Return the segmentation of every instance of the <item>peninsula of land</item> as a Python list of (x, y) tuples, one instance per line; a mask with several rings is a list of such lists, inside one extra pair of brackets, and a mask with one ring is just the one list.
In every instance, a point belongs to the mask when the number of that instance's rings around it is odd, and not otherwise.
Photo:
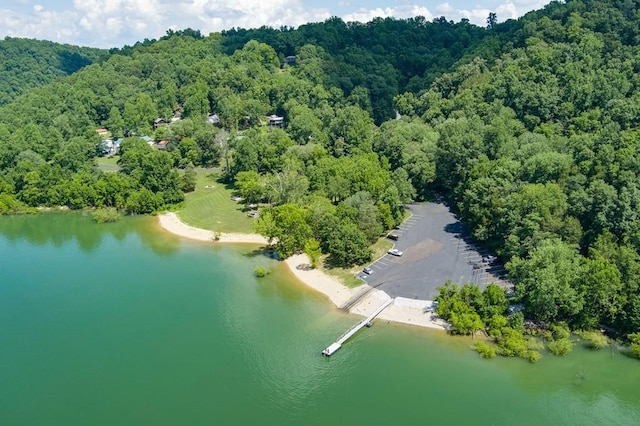
[[(303, 253), (286, 258), (285, 263), (297, 279), (315, 290), (327, 296), (336, 307), (341, 307), (361, 294), (367, 294), (350, 308), (349, 312), (363, 316), (367, 316), (383, 303), (391, 297), (382, 290), (373, 290), (367, 284), (354, 288), (349, 288), (345, 286), (337, 279), (328, 275), (320, 270), (309, 268), (310, 260)], [(258, 234), (224, 233), (217, 235), (212, 231), (194, 227), (186, 224), (172, 211), (158, 215), (161, 228), (181, 237), (202, 241), (208, 241), (218, 243), (235, 243), (268, 244), (267, 239)], [(377, 318), (389, 321), (445, 330), (446, 322), (436, 318), (431, 313), (426, 312), (426, 308), (431, 305), (431, 301), (410, 299), (397, 297), (392, 305), (383, 311)]]

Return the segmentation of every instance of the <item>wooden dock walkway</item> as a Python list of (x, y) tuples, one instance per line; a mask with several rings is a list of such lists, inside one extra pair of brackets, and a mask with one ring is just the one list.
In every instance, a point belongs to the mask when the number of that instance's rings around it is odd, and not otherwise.
[(355, 326), (345, 332), (342, 336), (329, 346), (322, 351), (323, 356), (330, 356), (334, 353), (351, 337), (362, 328), (370, 324), (372, 320), (380, 314), (386, 308), (393, 303), (394, 299), (389, 299), (380, 306), (371, 314), (366, 318), (357, 323)]

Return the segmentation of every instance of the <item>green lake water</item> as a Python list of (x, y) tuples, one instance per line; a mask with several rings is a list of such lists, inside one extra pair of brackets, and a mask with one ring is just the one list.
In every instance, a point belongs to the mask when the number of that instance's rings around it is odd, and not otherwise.
[[(45, 214), (36, 216), (0, 217), (0, 425), (319, 425), (336, 424), (379, 425), (640, 425), (640, 363), (610, 350), (594, 352), (578, 347), (565, 359), (546, 355), (537, 365), (516, 359), (483, 360), (469, 348), (470, 340), (450, 337), (439, 332), (378, 321), (373, 328), (364, 329), (331, 358), (323, 358), (319, 352), (360, 318), (337, 311), (325, 298), (296, 282), (284, 266), (245, 246), (217, 246), (178, 239), (160, 230), (154, 218), (129, 218), (116, 224), (96, 225), (89, 216), (77, 214)], [(274, 273), (259, 280), (252, 275), (256, 264), (270, 267)]]

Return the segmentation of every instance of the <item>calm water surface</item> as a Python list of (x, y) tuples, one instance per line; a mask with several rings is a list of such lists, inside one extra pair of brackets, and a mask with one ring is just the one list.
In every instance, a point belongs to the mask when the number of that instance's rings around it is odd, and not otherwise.
[[(89, 216), (73, 214), (49, 214), (37, 216), (0, 217), (0, 425), (246, 425), (282, 425), (359, 424), (368, 425), (640, 425), (640, 363), (610, 351), (594, 352), (579, 348), (566, 358), (546, 356), (536, 365), (513, 359), (482, 360), (468, 348), (471, 341), (448, 337), (438, 332), (380, 322), (358, 335), (329, 360), (321, 357), (319, 352), (359, 318), (338, 312), (321, 296), (296, 283), (284, 267), (247, 247), (216, 246), (177, 239), (159, 230), (154, 218), (131, 218), (116, 224), (95, 225)], [(270, 266), (275, 273), (260, 280), (252, 275), (256, 265)]]

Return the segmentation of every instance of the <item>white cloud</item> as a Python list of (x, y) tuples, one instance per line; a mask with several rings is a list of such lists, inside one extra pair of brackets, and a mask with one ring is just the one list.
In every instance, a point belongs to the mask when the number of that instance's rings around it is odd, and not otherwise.
[(435, 10), (440, 14), (449, 14), (455, 12), (455, 8), (453, 8), (448, 2), (444, 2), (446, 3), (438, 4), (435, 8)]
[(473, 23), (482, 26), (486, 24), (486, 20), (490, 12), (496, 13), (499, 23), (508, 19), (516, 19), (529, 11), (543, 8), (547, 4), (551, 1), (548, 0), (513, 0), (500, 3), (491, 8), (479, 6), (471, 9), (465, 8), (456, 8), (448, 2), (438, 4), (435, 8), (436, 12), (441, 15), (445, 15), (449, 20), (458, 21), (462, 18), (466, 18)]
[(343, 20), (348, 22), (352, 21), (367, 22), (377, 17), (384, 18), (390, 17), (401, 18), (406, 18), (418, 16), (422, 16), (429, 20), (433, 19), (433, 16), (428, 9), (422, 6), (414, 5), (401, 5), (403, 6), (369, 9), (371, 10), (362, 9), (350, 14), (343, 16)]
[(42, 8), (34, 8), (33, 13), (29, 14), (22, 14), (6, 9), (0, 9), (0, 35), (43, 39), (47, 39), (62, 42), (70, 42), (74, 40), (75, 30), (68, 24), (72, 22), (75, 16), (72, 12), (57, 12), (47, 11)]
[(35, 5), (30, 12), (18, 12), (14, 10), (0, 8), (0, 36), (40, 38), (83, 45), (110, 47), (134, 43), (145, 38), (156, 38), (161, 36), (170, 28), (175, 30), (189, 27), (200, 30), (205, 34), (233, 27), (256, 28), (264, 25), (273, 27), (288, 26), (298, 26), (307, 22), (322, 21), (332, 16), (328, 9), (305, 8), (301, 0), (274, 0), (270, 1), (242, 0), (73, 0), (73, 6), (62, 11), (51, 11), (40, 5)]
[(499, 21), (504, 21), (508, 19), (515, 19), (529, 11), (542, 8), (549, 3), (549, 0), (513, 0), (500, 3), (491, 8), (486, 7), (464, 8), (456, 8), (449, 2), (437, 4), (433, 9), (436, 13), (432, 14), (426, 7), (415, 5), (404, 5), (393, 7), (366, 9), (362, 8), (352, 13), (343, 16), (344, 21), (353, 21), (366, 22), (376, 17), (380, 17), (384, 18), (388, 17), (405, 18), (417, 16), (423, 16), (429, 20), (435, 17), (444, 16), (449, 20), (457, 22), (463, 18), (469, 19), (469, 21), (477, 25), (484, 26), (489, 13), (496, 12)]
[[(305, 23), (322, 21), (335, 14), (329, 7), (336, 7), (336, 1), (328, 0), (325, 6), (312, 8), (307, 0), (84, 0), (68, 0), (72, 5), (66, 8), (59, 6), (57, 10), (50, 10), (47, 1), (40, 0), (38, 4), (26, 9), (0, 8), (0, 36), (31, 37), (75, 44), (108, 47), (120, 46), (148, 38), (159, 38), (170, 28), (175, 30), (189, 27), (200, 30), (204, 34), (234, 27), (255, 28), (265, 25), (273, 27), (288, 26), (295, 27)], [(520, 16), (529, 10), (543, 7), (549, 1), (541, 0), (515, 0), (499, 2), (492, 10), (486, 7), (466, 8), (455, 7), (461, 0), (450, 0), (433, 7), (435, 14), (423, 6), (403, 1), (401, 5), (397, 4), (387, 7), (360, 8), (341, 16), (346, 21), (357, 21), (366, 22), (375, 17), (387, 17), (406, 18), (420, 15), (428, 19), (443, 15), (449, 20), (458, 21), (464, 17), (479, 25), (484, 25), (489, 12), (496, 12), (500, 21)], [(23, 0), (16, 0), (20, 3), (27, 3)]]

